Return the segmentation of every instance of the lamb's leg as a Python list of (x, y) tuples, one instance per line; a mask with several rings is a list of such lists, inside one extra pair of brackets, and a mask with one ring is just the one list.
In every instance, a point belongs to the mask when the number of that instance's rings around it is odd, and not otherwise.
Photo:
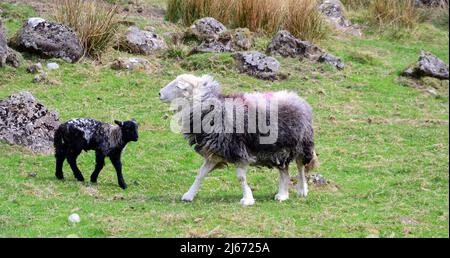
[(182, 200), (183, 201), (187, 201), (189, 202), (193, 200), (198, 192), (200, 187), (201, 182), (206, 175), (214, 169), (217, 164), (218, 163), (207, 159), (206, 158), (202, 166), (199, 171), (197, 176), (194, 182), (188, 191), (183, 195)]
[(99, 151), (97, 151), (96, 154), (96, 164), (95, 169), (91, 175), (91, 181), (92, 183), (96, 183), (99, 174), (103, 168), (105, 164), (105, 156)]
[(250, 187), (249, 187), (247, 183), (246, 176), (247, 166), (245, 165), (237, 165), (237, 177), (240, 183), (241, 183), (241, 187), (243, 191), (243, 197), (240, 201), (242, 205), (247, 206), (254, 205), (255, 201), (253, 197), (252, 191)]
[(308, 193), (308, 186), (307, 181), (305, 175), (305, 166), (301, 158), (297, 158), (296, 163), (297, 161), (298, 173), (298, 180), (296, 188), (297, 188), (298, 194), (301, 197), (306, 197)]
[(289, 199), (289, 190), (288, 190), (290, 179), (288, 167), (284, 169), (279, 169), (280, 176), (279, 181), (279, 188), (278, 192), (275, 196), (275, 200), (280, 201), (280, 202)]
[(64, 179), (63, 170), (63, 165), (64, 161), (66, 158), (66, 154), (65, 150), (59, 148), (55, 150), (56, 167), (56, 171), (55, 175), (58, 179), (62, 180)]
[(110, 157), (110, 159), (116, 171), (117, 175), (118, 183), (121, 188), (125, 190), (127, 187), (127, 185), (124, 180), (122, 172), (122, 166), (121, 159), (120, 155), (114, 155)]
[(75, 178), (79, 181), (84, 181), (84, 178), (82, 174), (77, 165), (76, 160), (80, 152), (73, 152), (68, 155), (67, 160), (74, 174)]

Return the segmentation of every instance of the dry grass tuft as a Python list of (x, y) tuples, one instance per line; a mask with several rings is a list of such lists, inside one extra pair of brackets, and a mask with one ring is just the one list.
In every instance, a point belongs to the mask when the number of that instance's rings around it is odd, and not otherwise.
[(114, 36), (119, 26), (120, 19), (119, 18), (117, 5), (111, 5), (102, 1), (96, 0), (55, 0), (55, 8), (53, 18), (58, 22), (66, 25), (72, 28), (77, 34), (83, 46), (86, 55), (98, 59), (101, 55), (113, 42)]
[(415, 4), (415, 0), (373, 0), (370, 7), (370, 16), (369, 18), (372, 24), (380, 27), (381, 28), (385, 28), (387, 27), (396, 29), (403, 28), (411, 29), (416, 27), (416, 26), (420, 20), (420, 15), (418, 9)]
[(231, 0), (227, 1), (215, 0), (168, 0), (167, 14), (166, 18), (173, 22), (181, 21), (184, 25), (189, 25), (199, 18), (210, 16), (233, 28), (244, 27), (256, 32), (272, 34), (283, 28), (287, 29), (296, 36), (304, 40), (317, 41), (325, 37), (328, 28), (325, 24), (324, 18), (319, 12), (317, 8), (317, 0), (281, 0), (277, 1), (269, 0)]

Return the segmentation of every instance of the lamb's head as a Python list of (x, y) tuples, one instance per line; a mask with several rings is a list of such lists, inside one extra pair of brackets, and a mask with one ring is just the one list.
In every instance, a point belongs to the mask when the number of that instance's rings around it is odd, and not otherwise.
[(189, 74), (184, 74), (179, 76), (162, 89), (160, 91), (159, 96), (161, 101), (166, 102), (171, 102), (177, 99), (186, 99), (190, 100), (196, 98), (203, 100), (213, 96), (217, 96), (220, 91), (220, 87), (218, 83), (214, 79), (212, 76), (206, 75), (199, 77)]
[(121, 131), (122, 141), (126, 143), (131, 141), (136, 142), (137, 142), (139, 137), (138, 132), (138, 125), (135, 119), (134, 119), (127, 121), (123, 121), (123, 122), (115, 120), (114, 122), (118, 125)]

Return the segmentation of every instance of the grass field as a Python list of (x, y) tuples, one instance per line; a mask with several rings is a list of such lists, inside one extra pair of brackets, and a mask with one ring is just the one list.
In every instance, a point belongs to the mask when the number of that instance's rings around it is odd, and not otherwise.
[[(409, 86), (413, 83), (398, 76), (410, 64), (416, 62), (421, 49), (431, 51), (448, 63), (449, 49), (448, 29), (425, 23), (409, 35), (397, 38), (369, 29), (363, 39), (334, 35), (319, 45), (343, 59), (347, 66), (345, 70), (338, 71), (326, 65), (279, 58), (284, 71), (292, 74), (289, 80), (272, 83), (251, 78), (230, 69), (230, 54), (205, 54), (186, 58), (180, 62), (160, 55), (147, 58), (158, 68), (153, 72), (118, 72), (110, 69), (108, 63), (113, 57), (129, 55), (111, 50), (100, 64), (87, 60), (73, 65), (56, 59), (62, 68), (48, 73), (54, 84), (32, 84), (33, 75), (26, 73), (26, 64), (16, 70), (10, 67), (0, 70), (0, 100), (23, 89), (29, 91), (50, 109), (58, 111), (62, 121), (77, 117), (89, 117), (111, 122), (115, 119), (137, 118), (141, 125), (139, 142), (130, 144), (123, 155), (124, 175), (129, 187), (125, 192), (117, 186), (115, 172), (109, 161), (100, 175), (98, 185), (76, 182), (67, 163), (64, 168), (66, 179), (63, 183), (54, 177), (54, 156), (36, 155), (21, 147), (0, 143), (0, 237), (317, 237), (449, 237), (449, 106), (448, 83), (427, 79), (422, 83), (437, 86), (439, 95), (435, 96)], [(299, 199), (291, 188), (291, 199), (281, 204), (273, 200), (278, 184), (278, 171), (252, 168), (247, 175), (257, 203), (252, 207), (242, 207), (239, 203), (242, 193), (233, 167), (215, 171), (206, 178), (196, 199), (191, 203), (181, 203), (181, 197), (193, 181), (202, 160), (181, 136), (170, 131), (169, 107), (158, 100), (159, 90), (180, 73), (213, 74), (226, 92), (291, 90), (304, 97), (314, 107), (317, 150), (322, 166), (317, 170), (333, 183), (330, 187), (312, 188), (307, 199)], [(23, 18), (37, 14), (30, 6), (17, 6), (1, 1), (0, 8), (14, 7), (15, 13), (7, 12), (5, 25), (10, 36), (19, 28)], [(182, 29), (159, 18), (151, 19), (129, 16), (141, 26), (150, 25), (162, 32)], [(94, 168), (94, 152), (80, 155), (79, 165), (86, 178)], [(256, 50), (263, 50), (271, 38), (259, 35)], [(73, 211), (81, 216), (80, 224), (71, 224), (66, 220)], [(37, 62), (37, 57), (25, 56), (27, 62)], [(142, 3), (163, 5), (162, 1), (148, 1)], [(29, 173), (36, 173), (37, 177), (28, 177)], [(291, 175), (297, 170), (292, 166)]]

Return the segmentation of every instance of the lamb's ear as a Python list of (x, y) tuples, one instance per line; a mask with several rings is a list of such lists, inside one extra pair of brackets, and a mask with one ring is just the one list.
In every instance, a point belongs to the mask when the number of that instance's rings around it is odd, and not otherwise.
[(123, 122), (116, 120), (113, 122), (118, 125), (120, 127), (124, 126), (123, 125)]

